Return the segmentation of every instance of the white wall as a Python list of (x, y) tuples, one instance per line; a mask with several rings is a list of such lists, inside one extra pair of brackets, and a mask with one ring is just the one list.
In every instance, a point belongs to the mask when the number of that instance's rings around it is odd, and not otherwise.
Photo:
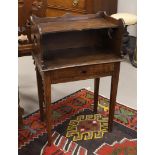
[[(131, 13), (137, 15), (137, 0), (118, 0), (118, 5), (117, 12)], [(130, 32), (130, 35), (135, 36), (137, 36), (137, 25), (132, 25), (134, 26), (129, 26), (128, 29), (129, 34)]]

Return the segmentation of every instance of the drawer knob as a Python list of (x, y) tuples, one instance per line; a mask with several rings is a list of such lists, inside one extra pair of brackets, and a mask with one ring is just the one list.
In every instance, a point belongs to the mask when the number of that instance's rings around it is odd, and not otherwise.
[(72, 3), (74, 7), (78, 5), (79, 1), (80, 0), (73, 0), (73, 3)]
[(86, 73), (88, 72), (85, 70), (84, 69), (81, 73), (85, 74)]

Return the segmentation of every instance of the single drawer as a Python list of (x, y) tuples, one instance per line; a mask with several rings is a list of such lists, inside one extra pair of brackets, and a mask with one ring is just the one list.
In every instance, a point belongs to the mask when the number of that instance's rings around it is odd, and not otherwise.
[(49, 6), (62, 9), (64, 8), (65, 9), (74, 9), (85, 10), (85, 4), (86, 0), (48, 0), (48, 6)]
[(53, 71), (52, 76), (52, 80), (51, 78), (52, 83), (66, 82), (80, 80), (88, 79), (98, 77), (106, 76), (111, 75), (114, 69), (114, 63), (109, 63), (111, 64), (102, 64), (92, 65), (77, 67), (73, 67), (64, 69), (60, 69)]

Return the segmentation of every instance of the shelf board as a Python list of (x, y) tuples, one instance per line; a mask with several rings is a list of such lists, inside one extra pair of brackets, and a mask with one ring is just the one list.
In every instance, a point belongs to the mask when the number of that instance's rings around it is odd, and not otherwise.
[(46, 67), (45, 71), (46, 70), (52, 70), (65, 68), (79, 66), (83, 66), (87, 65), (98, 64), (114, 62), (122, 61), (122, 58), (119, 56), (115, 54), (111, 51), (109, 50), (105, 50), (93, 47), (86, 48), (81, 48), (61, 50), (49, 52), (48, 56), (45, 56), (49, 58), (45, 60), (44, 59), (44, 63)]

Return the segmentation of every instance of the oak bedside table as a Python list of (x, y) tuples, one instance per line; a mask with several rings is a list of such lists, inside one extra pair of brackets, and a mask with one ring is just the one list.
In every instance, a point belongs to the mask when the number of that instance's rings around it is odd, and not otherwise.
[[(84, 15), (78, 16), (66, 15), (61, 17), (43, 18), (31, 17), (32, 27), (32, 37), (34, 44), (35, 49), (33, 52), (33, 56), (36, 68), (38, 85), (38, 89), (40, 109), (40, 115), (42, 120), (44, 120), (44, 113), (45, 113), (47, 126), (48, 140), (48, 145), (51, 145), (51, 131), (52, 127), (51, 120), (51, 107), (50, 109), (51, 101), (51, 84), (61, 83), (65, 82), (88, 79), (92, 78), (95, 79), (94, 100), (94, 113), (97, 113), (98, 95), (100, 77), (111, 76), (111, 88), (110, 103), (109, 112), (108, 131), (112, 130), (113, 121), (116, 98), (118, 82), (119, 78), (120, 62), (122, 61), (121, 52), (121, 45), (124, 25), (122, 20), (117, 20), (113, 18), (106, 15), (102, 12), (95, 14)], [(44, 105), (45, 107), (45, 112), (44, 110)]]

